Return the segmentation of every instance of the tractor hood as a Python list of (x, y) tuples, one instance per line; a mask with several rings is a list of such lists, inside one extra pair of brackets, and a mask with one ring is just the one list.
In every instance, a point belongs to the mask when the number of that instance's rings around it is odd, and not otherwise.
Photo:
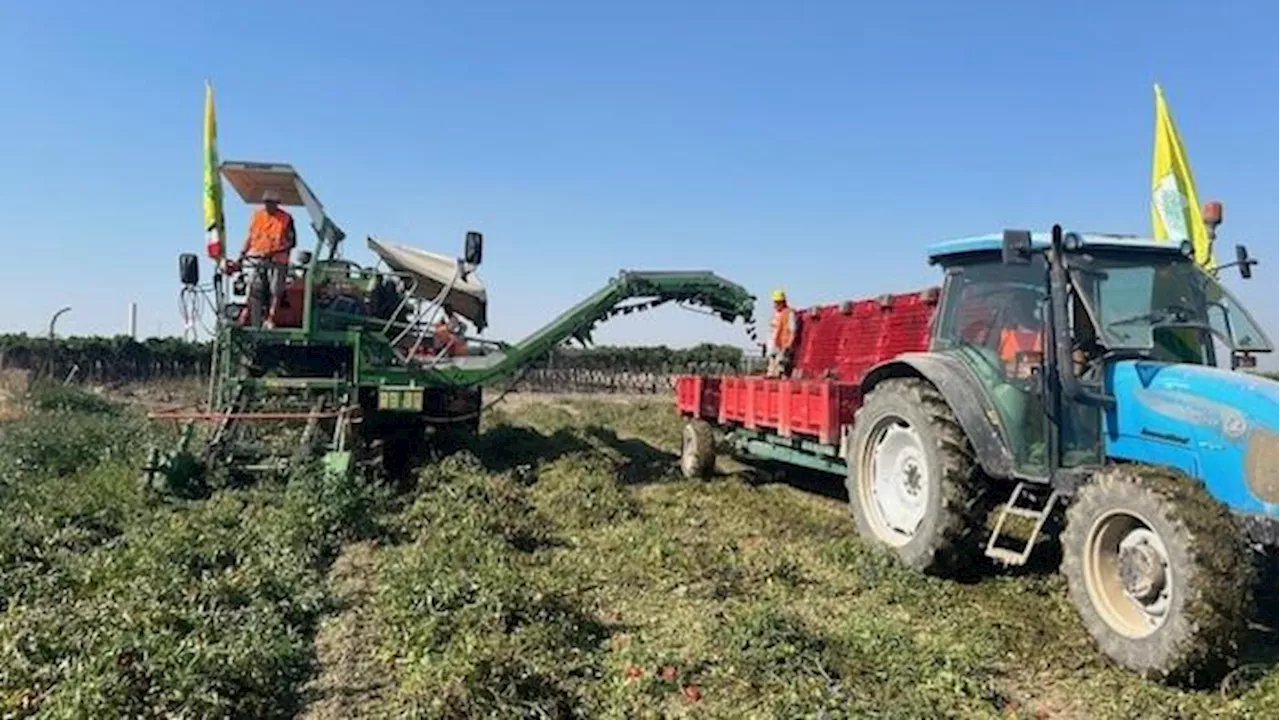
[(1258, 376), (1206, 366), (1128, 360), (1114, 363), (1108, 369), (1108, 389), (1117, 402), (1107, 413), (1107, 455), (1112, 458), (1175, 467), (1203, 481), (1210, 493), (1238, 513), (1278, 516), (1277, 495), (1280, 411), (1280, 383)]
[(368, 247), (394, 270), (410, 275), (416, 283), (413, 293), (418, 299), (435, 300), (445, 288), (450, 288), (442, 302), (444, 306), (471, 322), (480, 331), (487, 326), (487, 295), (483, 282), (472, 268), (463, 278), (461, 265), (457, 259), (408, 246), (368, 238)]

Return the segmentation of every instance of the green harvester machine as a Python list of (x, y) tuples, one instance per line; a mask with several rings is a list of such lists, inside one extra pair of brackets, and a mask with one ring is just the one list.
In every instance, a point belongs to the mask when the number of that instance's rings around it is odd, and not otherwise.
[[(212, 308), (212, 359), (205, 407), (153, 413), (151, 417), (179, 422), (183, 432), (176, 448), (151, 451), (144, 477), (154, 488), (172, 488), (220, 471), (237, 477), (286, 472), (305, 462), (320, 462), (328, 473), (346, 474), (368, 463), (393, 474), (409, 469), (430, 450), (479, 431), (485, 389), (517, 382), (521, 373), (567, 340), (589, 343), (594, 326), (606, 319), (672, 302), (715, 315), (728, 322), (743, 321), (751, 335), (755, 298), (743, 288), (705, 271), (622, 271), (601, 288), (520, 342), (512, 344), (479, 339), (487, 323), (487, 293), (477, 271), (482, 258), (483, 236), (468, 231), (461, 259), (368, 237), (368, 246), (380, 260), (369, 268), (341, 257), (344, 235), (294, 168), (286, 164), (226, 161), (219, 170), (246, 203), (261, 203), (265, 193), (272, 192), (282, 206), (304, 208), (315, 236), (314, 251), (298, 250), (284, 269), (283, 299), (273, 326), (260, 322), (270, 296), (266, 263), (215, 257), (212, 280), (201, 283), (198, 256), (188, 253), (178, 258), (185, 311), (189, 320)], [(445, 323), (453, 329), (442, 342), (439, 328)], [(474, 335), (460, 332), (469, 323)]]

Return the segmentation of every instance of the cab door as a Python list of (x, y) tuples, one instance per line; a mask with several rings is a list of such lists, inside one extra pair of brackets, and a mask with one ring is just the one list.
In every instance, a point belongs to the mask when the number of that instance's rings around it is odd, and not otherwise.
[(1036, 255), (1029, 264), (1004, 264), (996, 254), (947, 269), (939, 322), (935, 324), (933, 350), (953, 355), (966, 365), (978, 379), (995, 411), (997, 422), (1008, 443), (1019, 475), (1044, 478), (1048, 473), (1050, 448), (1047, 440), (1051, 425), (1045, 409), (1044, 364), (1047, 335), (1048, 298), (1044, 257)]

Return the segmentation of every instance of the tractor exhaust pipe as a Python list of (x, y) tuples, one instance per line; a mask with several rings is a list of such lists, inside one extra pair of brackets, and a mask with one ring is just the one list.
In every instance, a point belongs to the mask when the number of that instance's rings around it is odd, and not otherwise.
[(1051, 316), (1057, 380), (1067, 398), (1082, 403), (1098, 406), (1106, 406), (1114, 403), (1114, 398), (1104, 393), (1098, 393), (1082, 385), (1076, 376), (1072, 354), (1072, 332), (1068, 302), (1069, 277), (1067, 270), (1067, 257), (1062, 226), (1055, 224), (1052, 229), (1051, 246), (1048, 258), (1050, 281)]

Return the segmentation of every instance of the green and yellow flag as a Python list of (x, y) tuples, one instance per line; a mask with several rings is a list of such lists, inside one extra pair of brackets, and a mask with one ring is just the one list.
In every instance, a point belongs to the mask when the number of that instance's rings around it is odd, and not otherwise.
[(1196, 262), (1207, 268), (1213, 264), (1212, 249), (1201, 211), (1189, 163), (1161, 89), (1158, 83), (1155, 87), (1156, 99), (1156, 128), (1152, 171), (1151, 206), (1153, 234), (1156, 239), (1180, 242), (1188, 239), (1192, 242)]
[(214, 105), (214, 97), (212, 85), (206, 80), (206, 94), (204, 124), (204, 216), (207, 239), (206, 249), (210, 258), (217, 262), (225, 255), (225, 219), (223, 209), (223, 191), (219, 169), (220, 165), (217, 149), (217, 132)]

